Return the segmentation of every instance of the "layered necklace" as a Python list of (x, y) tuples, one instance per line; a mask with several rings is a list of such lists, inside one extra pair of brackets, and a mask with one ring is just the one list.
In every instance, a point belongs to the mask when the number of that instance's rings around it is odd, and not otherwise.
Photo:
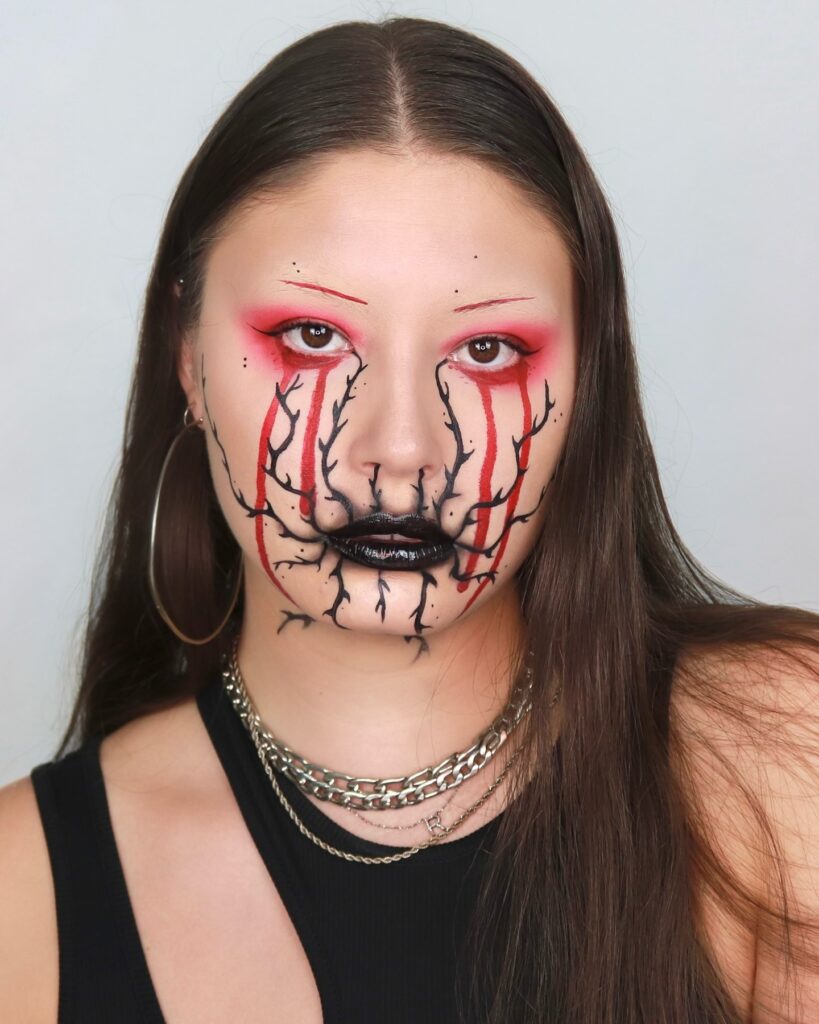
[[(401, 777), (372, 778), (355, 776), (316, 765), (294, 752), (266, 729), (249, 696), (238, 662), (238, 634), (221, 673), (233, 706), (251, 737), (262, 765), (280, 802), (303, 835), (328, 853), (348, 861), (370, 864), (385, 864), (403, 860), (438, 842), (453, 831), (483, 804), (501, 783), (521, 753), (522, 746), (509, 758), (503, 769), (482, 796), (446, 827), (441, 820), (441, 809), (408, 825), (399, 826), (379, 825), (375, 827), (403, 830), (425, 824), (431, 837), (423, 843), (392, 855), (376, 857), (358, 855), (337, 849), (320, 839), (301, 821), (276, 780), (274, 772), (287, 776), (307, 795), (340, 805), (371, 825), (377, 824), (362, 817), (360, 812), (392, 809), (419, 804), (448, 790), (454, 790), (492, 760), (531, 708), (532, 670), (526, 667), (523, 683), (515, 689), (507, 706), (482, 735), (468, 749), (453, 754), (437, 764)], [(549, 706), (553, 707), (562, 691), (558, 686)]]

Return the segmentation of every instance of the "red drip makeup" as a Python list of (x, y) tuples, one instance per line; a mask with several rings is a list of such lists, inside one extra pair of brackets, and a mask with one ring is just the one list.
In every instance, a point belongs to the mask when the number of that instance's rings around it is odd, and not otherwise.
[[(497, 454), (497, 443), (496, 430), (492, 406), (491, 389), (486, 383), (479, 383), (479, 389), (487, 424), (486, 435), (486, 450), (481, 468), (479, 498), (481, 505), (477, 511), (477, 523), (474, 541), (474, 545), (478, 550), (485, 545), (489, 525), (490, 515), (492, 475)], [(465, 573), (470, 578), (480, 557), (476, 550), (468, 555)], [(458, 581), (457, 588), (460, 593), (466, 591), (469, 586), (469, 579)], [(519, 377), (521, 371), (517, 371)]]
[[(259, 438), (256, 480), (256, 494), (255, 509), (259, 511), (263, 510), (267, 501), (266, 494), (266, 478), (265, 467), (267, 459), (268, 442), (274, 427), (279, 406), (279, 401), (276, 395), (271, 402), (264, 420)], [(255, 519), (255, 532), (257, 547), (262, 565), (268, 576), (288, 600), (292, 600), (287, 592), (272, 570), (267, 554), (264, 533), (266, 518), (262, 515), (257, 515)], [(283, 379), (281, 385), (282, 389), (286, 390), (290, 374), (288, 373)]]
[(301, 488), (303, 493), (300, 499), (300, 510), (302, 515), (306, 516), (310, 510), (310, 503), (307, 495), (315, 489), (315, 454), (318, 423), (323, 403), (328, 370), (326, 366), (320, 369), (312, 394), (301, 458)]
[[(358, 352), (368, 341), (346, 318), (313, 314), (301, 304), (277, 303), (245, 309), (238, 316), (246, 366), (257, 369), (274, 393), (266, 403), (255, 449), (255, 494), (252, 506), (230, 473), (228, 457), (205, 399), (205, 408), (236, 502), (254, 521), (256, 547), (266, 575), (295, 609), (283, 611), (286, 621), (314, 621), (294, 600), (304, 568), (323, 569), (326, 558), (335, 560), (323, 574), (324, 615), (341, 628), (340, 615), (365, 584), (348, 589), (350, 566), (373, 572), (373, 612), (383, 624), (392, 609), (394, 575), (404, 577), (398, 593), (417, 577), (418, 599), (410, 615), (411, 629), (406, 638), (419, 641), (419, 652), (427, 647), (422, 633), (431, 627), (429, 595), (446, 581), (463, 602), (455, 617), (465, 614), (501, 570), (513, 529), (533, 516), (543, 500), (545, 485), (518, 511), (533, 438), (546, 426), (552, 406), (547, 376), (556, 359), (558, 328), (518, 317), (493, 321), (491, 312), (438, 347), (433, 377), (445, 419), (439, 440), (445, 462), (419, 466), (412, 509), (395, 503), (396, 477), (378, 463), (368, 465), (369, 501), (359, 465), (347, 462), (349, 447), (335, 448), (343, 430), (348, 441), (357, 429), (356, 387), (367, 384), (367, 363)], [(390, 486), (395, 513), (381, 507), (382, 493)], [(282, 568), (288, 570), (287, 589), (279, 578)], [(475, 453), (478, 458), (465, 474), (462, 469)], [(460, 308), (472, 313), (487, 302)]]
[[(507, 546), (510, 534), (508, 528), (514, 516), (523, 480), (523, 473), (528, 467), (529, 452), (531, 441), (531, 429), (532, 423), (531, 404), (524, 377), (521, 373), (519, 380), (520, 394), (523, 407), (523, 416), (522, 435), (524, 439), (520, 448), (520, 473), (509, 496), (505, 518), (504, 531), (490, 569), (492, 573), (497, 572)], [(474, 602), (485, 587), (491, 577), (486, 577), (480, 581), (468, 600), (461, 614), (465, 613)]]

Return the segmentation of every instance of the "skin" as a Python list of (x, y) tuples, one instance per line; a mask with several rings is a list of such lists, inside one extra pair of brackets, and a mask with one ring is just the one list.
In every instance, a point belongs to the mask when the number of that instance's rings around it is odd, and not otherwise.
[[(505, 178), (471, 160), (416, 153), (397, 156), (359, 150), (322, 160), (287, 197), (264, 198), (239, 212), (214, 244), (207, 262), (201, 322), (183, 342), (178, 365), (180, 381), (196, 417), (201, 418), (218, 501), (244, 555), (245, 612), (239, 656), (248, 691), (267, 726), (302, 756), (353, 774), (402, 775), (468, 746), (504, 706), (512, 683), (507, 661), (521, 641), (520, 599), (514, 575), (537, 539), (570, 420), (576, 375), (576, 291), (568, 252), (556, 230)], [(322, 533), (375, 512), (419, 513), (454, 539), (452, 558), (426, 569), (375, 569), (344, 558)], [(379, 812), (378, 821), (400, 821), (403, 811)], [(295, 317), (314, 325), (287, 327)], [(480, 793), (492, 781), (479, 773)]]

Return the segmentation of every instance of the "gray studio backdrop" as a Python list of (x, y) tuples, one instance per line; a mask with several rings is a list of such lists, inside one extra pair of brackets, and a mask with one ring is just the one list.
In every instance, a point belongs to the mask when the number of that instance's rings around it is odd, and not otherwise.
[(584, 145), (613, 205), (622, 241), (647, 411), (669, 503), (683, 537), (698, 558), (719, 576), (758, 598), (819, 608), (815, 394), (819, 377), (819, 134), (819, 7), (813, 2), (738, 0), (651, 3), (443, 2), (419, 5), (203, 0), (194, 7), (180, 0), (52, 3), (5, 3), (0, 14), (0, 221), (2, 225), (0, 354), (3, 561), (0, 624), (4, 662), (0, 695), (0, 785), (50, 757), (69, 710), (75, 678), (77, 624), (87, 603), (91, 564), (117, 457), (141, 300), (162, 218), (176, 181), (210, 125), (237, 89), (277, 51), (304, 33), (332, 22), (398, 13), (446, 20), (481, 34), (523, 62), (550, 91)]

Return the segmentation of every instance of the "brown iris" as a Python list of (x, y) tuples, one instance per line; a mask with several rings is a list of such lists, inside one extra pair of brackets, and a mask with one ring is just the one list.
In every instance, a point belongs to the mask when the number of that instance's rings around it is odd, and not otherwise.
[(498, 339), (490, 338), (480, 338), (472, 340), (468, 343), (470, 356), (478, 362), (485, 363), (490, 363), (497, 357), (499, 350), (499, 343)]
[(320, 348), (324, 346), (333, 332), (332, 328), (325, 325), (317, 324), (302, 324), (300, 327), (300, 336), (302, 341), (310, 347), (315, 348)]

